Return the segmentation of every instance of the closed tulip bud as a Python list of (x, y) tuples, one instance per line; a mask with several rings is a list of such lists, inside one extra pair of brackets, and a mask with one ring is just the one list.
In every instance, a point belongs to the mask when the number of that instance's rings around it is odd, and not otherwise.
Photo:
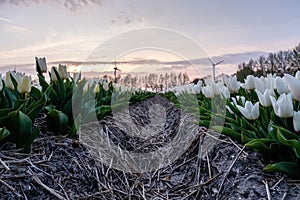
[(84, 94), (88, 92), (89, 91), (91, 86), (94, 82), (92, 79), (89, 79), (85, 84), (83, 87), (83, 90)]
[(300, 101), (300, 79), (299, 79), (288, 74), (285, 74), (286, 82), (287, 80), (288, 87), (292, 95), (295, 100)]
[(254, 120), (258, 118), (260, 113), (259, 110), (259, 102), (258, 102), (253, 105), (250, 101), (246, 101), (245, 106), (246, 107), (243, 107), (239, 105), (236, 106), (245, 118), (249, 119), (250, 120)]
[(50, 76), (51, 80), (51, 81), (56, 82), (58, 81), (57, 77), (54, 70), (54, 69), (58, 70), (57, 69), (56, 67), (52, 67), (51, 70), (51, 78)]
[(94, 88), (94, 93), (99, 93), (100, 91), (100, 85), (98, 83)]
[(213, 98), (214, 96), (214, 95), (213, 91), (212, 86), (204, 86), (206, 87), (202, 87), (202, 92), (206, 98)]
[(18, 83), (17, 88), (18, 92), (22, 94), (23, 93), (30, 93), (32, 85), (31, 82), (31, 76), (24, 76), (23, 78), (18, 80)]
[(275, 87), (279, 93), (280, 94), (287, 93), (285, 94), (289, 93), (289, 87), (288, 89), (287, 83), (285, 77), (281, 78), (282, 77), (276, 77), (275, 80)]
[(237, 77), (236, 76), (230, 77), (228, 77), (224, 76), (223, 79), (230, 92), (235, 92), (235, 93), (239, 91), (240, 87), (240, 83), (237, 81)]
[(106, 92), (109, 88), (108, 83), (103, 83), (103, 88)]
[(5, 82), (5, 86), (10, 89), (13, 90), (15, 89), (11, 79), (11, 73), (9, 70), (7, 73), (6, 71)]
[(245, 80), (244, 88), (248, 90), (256, 89), (255, 88), (255, 83), (254, 79), (255, 79), (253, 75), (248, 75), (246, 79)]
[(272, 106), (270, 95), (270, 90), (268, 89), (263, 93), (262, 94), (259, 90), (255, 90), (258, 96), (260, 104), (264, 107), (268, 107)]
[(291, 94), (285, 95), (287, 94), (281, 94), (277, 101), (276, 101), (275, 97), (271, 96), (271, 102), (275, 113), (278, 117), (285, 118), (292, 117), (293, 115), (294, 110), (293, 107), (292, 96)]
[(81, 73), (80, 72), (78, 73), (74, 73), (73, 76), (74, 82), (76, 82), (80, 80), (81, 80)]
[(300, 111), (294, 111), (293, 119), (293, 123), (294, 129), (297, 133), (298, 132), (300, 131)]
[(63, 65), (59, 64), (58, 70), (59, 76), (60, 74), (61, 79), (67, 79), (69, 77), (68, 74), (66, 65)]
[(300, 80), (300, 71), (297, 71), (295, 75), (295, 78), (299, 80)]
[(40, 71), (41, 73), (45, 73), (47, 72), (47, 68), (46, 61), (45, 57), (41, 58), (37, 58), (36, 56), (35, 60), (36, 59), (37, 66), (35, 67), (37, 67), (37, 71)]
[(221, 98), (225, 99), (229, 99), (230, 97), (230, 93), (229, 89), (225, 86), (224, 85), (221, 89)]

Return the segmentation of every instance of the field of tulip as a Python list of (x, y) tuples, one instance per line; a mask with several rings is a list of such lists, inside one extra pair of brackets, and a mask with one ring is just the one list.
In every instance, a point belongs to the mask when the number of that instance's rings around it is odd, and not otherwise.
[[(69, 74), (66, 66), (52, 67), (47, 75), (47, 67), (45, 58), (36, 58), (36, 69), (38, 77), (38, 84), (33, 85), (31, 77), (25, 74), (17, 72), (7, 72), (0, 82), (0, 146), (4, 147), (8, 142), (27, 156), (31, 154), (32, 145), (43, 129), (43, 136), (49, 132), (54, 136), (77, 139), (79, 126), (92, 121), (96, 113), (96, 120), (108, 119), (110, 115), (123, 110), (130, 105), (137, 105), (140, 101), (140, 106), (146, 108), (148, 103), (154, 99), (158, 101), (163, 101), (170, 106), (168, 110), (170, 123), (177, 127), (176, 123), (171, 122), (174, 117), (179, 120), (181, 110), (189, 114), (194, 115), (195, 123), (205, 130), (209, 129), (231, 138), (238, 143), (255, 150), (264, 158), (265, 172), (280, 172), (287, 175), (293, 179), (299, 179), (300, 161), (300, 89), (300, 71), (293, 76), (286, 73), (283, 77), (269, 75), (265, 77), (255, 77), (250, 75), (240, 84), (235, 76), (224, 76), (222, 81), (216, 83), (209, 80), (200, 81), (196, 84), (190, 84), (174, 87), (159, 93), (160, 98), (157, 93), (123, 86), (100, 79), (82, 79), (80, 73)], [(196, 139), (199, 143), (192, 145), (186, 154), (187, 158), (183, 157), (171, 167), (178, 169), (178, 173), (182, 173), (181, 166), (190, 167), (194, 166), (194, 148), (201, 143)], [(112, 183), (106, 178), (108, 171), (115, 179), (115, 187), (124, 189), (122, 184), (131, 175), (117, 174), (121, 172), (104, 168), (107, 172), (102, 174), (101, 180), (108, 185)], [(149, 188), (149, 194), (154, 195), (156, 191)], [(143, 109), (137, 108), (141, 115), (145, 114)], [(193, 177), (185, 173), (185, 180)], [(215, 179), (209, 173), (208, 181)], [(187, 190), (195, 186), (186, 184)], [(73, 148), (68, 139), (68, 149)], [(226, 158), (230, 160), (230, 155), (222, 155)], [(201, 159), (196, 155), (198, 165)], [(88, 174), (89, 179), (96, 174)], [(68, 160), (75, 160), (68, 155)], [(58, 161), (57, 166), (64, 165)], [(75, 168), (70, 165), (67, 170)], [(37, 183), (41, 184), (40, 180), (35, 179)], [(41, 127), (41, 119), (45, 121)], [(217, 184), (222, 188), (222, 182)], [(51, 170), (59, 169), (54, 166)], [(74, 176), (72, 181), (79, 178)], [(73, 152), (72, 156), (79, 156)], [(175, 110), (174, 105), (180, 108)], [(209, 163), (207, 169), (210, 173)], [(42, 161), (34, 161), (38, 164)], [(132, 190), (129, 186), (126, 190)], [(221, 148), (225, 145), (220, 143)], [(151, 173), (146, 175), (152, 177)], [(48, 160), (52, 157), (52, 152)], [(253, 160), (258, 162), (258, 158)], [(55, 192), (50, 192), (56, 196)], [(165, 173), (164, 169), (160, 172)], [(166, 176), (171, 175), (167, 172)]]
[[(199, 112), (199, 124), (213, 129), (238, 141), (246, 146), (255, 150), (262, 154), (265, 160), (268, 164), (264, 169), (266, 172), (273, 171), (284, 173), (294, 178), (299, 179), (300, 161), (300, 102), (300, 70), (294, 76), (286, 74), (282, 77), (278, 77), (270, 75), (266, 77), (255, 77), (250, 75), (246, 78), (244, 83), (238, 82), (235, 76), (230, 77), (224, 76), (223, 81), (215, 83), (209, 80), (199, 81), (197, 85), (192, 84), (181, 87), (176, 87), (169, 90), (164, 96), (184, 109), (185, 106), (180, 105), (177, 100), (181, 96), (187, 96), (196, 93), (199, 101), (200, 110), (192, 109), (193, 114)], [(211, 124), (212, 117), (224, 119), (224, 125)], [(184, 103), (184, 105), (189, 105), (189, 103)], [(183, 98), (188, 101), (189, 98)]]
[[(4, 79), (0, 81), (0, 145), (8, 141), (15, 144), (17, 149), (22, 149), (29, 153), (31, 144), (40, 132), (39, 127), (35, 126), (35, 119), (42, 114), (46, 114), (47, 130), (59, 135), (67, 135), (72, 138), (76, 135), (79, 124), (87, 122), (94, 112), (99, 120), (112, 112), (112, 108), (115, 111), (124, 107), (128, 104), (132, 104), (154, 96), (155, 94), (151, 92), (128, 88), (115, 84), (106, 82), (101, 79), (81, 79), (81, 74), (75, 73), (71, 77), (65, 65), (59, 65), (58, 70), (56, 67), (52, 67), (49, 73), (50, 81), (47, 82), (44, 75), (47, 71), (46, 61), (45, 58), (36, 58), (36, 70), (38, 74), (39, 83), (37, 87), (32, 84), (31, 76), (16, 72), (7, 72)], [(111, 106), (112, 97), (116, 99), (113, 106)]]
[[(240, 142), (262, 154), (268, 164), (264, 170), (282, 172), (294, 178), (299, 178), (300, 162), (300, 102), (300, 71), (294, 76), (286, 74), (282, 78), (270, 75), (266, 77), (256, 77), (249, 75), (242, 84), (234, 77), (223, 76), (223, 81), (215, 83), (209, 80), (200, 81), (196, 84), (191, 84), (172, 88), (161, 95), (173, 102), (187, 111), (199, 114), (199, 125), (209, 127)], [(47, 115), (47, 127), (49, 131), (71, 137), (76, 135), (78, 125), (89, 121), (92, 113), (96, 113), (98, 119), (102, 119), (114, 110), (120, 110), (126, 106), (126, 102), (135, 103), (153, 97), (156, 93), (129, 88), (115, 84), (106, 82), (100, 79), (82, 80), (80, 73), (74, 73), (72, 77), (67, 71), (66, 66), (52, 67), (49, 73), (50, 82), (46, 82), (45, 75), (47, 68), (45, 58), (36, 58), (36, 68), (39, 80), (39, 86), (33, 86), (30, 76), (17, 72), (7, 72), (4, 79), (0, 81), (0, 102), (0, 140), (2, 144), (8, 141), (16, 144), (16, 148), (23, 148), (25, 152), (30, 152), (30, 146), (41, 130), (34, 123), (36, 118), (42, 113)], [(211, 125), (212, 117), (220, 120), (224, 119), (224, 124)], [(198, 103), (190, 102), (189, 94), (197, 95)], [(112, 106), (112, 93), (117, 100)], [(178, 99), (183, 99), (187, 103), (178, 102)]]

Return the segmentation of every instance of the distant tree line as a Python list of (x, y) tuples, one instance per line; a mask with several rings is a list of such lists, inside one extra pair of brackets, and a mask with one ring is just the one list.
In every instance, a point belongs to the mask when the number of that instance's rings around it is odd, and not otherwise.
[(261, 56), (257, 59), (250, 59), (248, 63), (244, 62), (238, 65), (238, 70), (236, 74), (239, 81), (244, 82), (244, 80), (248, 75), (252, 75), (260, 77), (261, 76), (265, 76), (268, 74), (274, 74), (278, 76), (283, 76), (284, 73), (287, 73), (293, 75), (300, 69), (300, 45), (299, 43), (296, 47), (290, 50), (282, 51), (282, 50), (276, 53), (271, 53), (266, 56)]
[(172, 73), (158, 74), (154, 73), (141, 75), (133, 74), (128, 73), (121, 77), (117, 78), (117, 83), (125, 85), (131, 87), (135, 87), (142, 88), (151, 89), (154, 91), (159, 91), (163, 90), (179, 85), (184, 85), (190, 83), (190, 79), (187, 73), (183, 72), (178, 73), (170, 72)]

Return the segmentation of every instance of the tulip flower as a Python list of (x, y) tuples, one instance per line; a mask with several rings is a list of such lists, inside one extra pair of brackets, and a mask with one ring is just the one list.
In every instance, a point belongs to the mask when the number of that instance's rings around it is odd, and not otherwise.
[(214, 95), (213, 91), (212, 86), (204, 86), (206, 87), (202, 87), (202, 92), (206, 98), (213, 98), (214, 96)]
[(50, 75), (51, 81), (56, 82), (58, 81), (57, 77), (54, 70), (54, 69), (58, 70), (57, 69), (56, 67), (52, 67), (51, 70), (51, 77)]
[(68, 74), (66, 65), (63, 65), (59, 64), (58, 70), (59, 76), (60, 74), (61, 79), (66, 79), (70, 76)]
[(94, 82), (92, 79), (88, 79), (88, 80), (83, 87), (83, 90), (84, 94), (88, 92), (91, 86)]
[(24, 76), (23, 78), (18, 80), (18, 82), (17, 89), (20, 94), (25, 93), (30, 93), (31, 89), (31, 76)]
[(100, 85), (98, 84), (94, 87), (94, 91), (93, 89), (94, 93), (99, 93), (100, 91)]
[(81, 80), (81, 72), (77, 73), (73, 73), (73, 77), (75, 83), (76, 82), (80, 80)]
[(249, 120), (254, 120), (258, 118), (260, 113), (259, 112), (259, 102), (258, 102), (253, 105), (252, 102), (248, 101), (246, 101), (245, 106), (246, 107), (239, 106), (241, 105), (236, 105), (236, 106), (242, 114), (243, 116)]
[(250, 90), (255, 89), (255, 80), (254, 82), (255, 79), (253, 75), (248, 75), (246, 79), (245, 80), (244, 89)]
[(106, 91), (108, 91), (109, 88), (108, 83), (103, 83), (103, 89)]
[(230, 93), (229, 89), (225, 86), (224, 85), (221, 89), (221, 94), (220, 92), (221, 98), (229, 99), (230, 97)]
[(275, 113), (278, 117), (285, 118), (292, 117), (293, 115), (294, 110), (293, 107), (292, 96), (290, 92), (288, 95), (284, 94), (281, 94), (277, 101), (276, 101), (275, 97), (271, 96), (271, 102)]
[(235, 92), (235, 93), (239, 91), (240, 87), (240, 83), (237, 80), (236, 76), (230, 77), (228, 77), (224, 76), (223, 79), (230, 92)]
[(196, 85), (193, 86), (193, 91), (194, 89), (195, 94), (199, 94), (201, 92), (202, 82), (203, 81), (199, 80)]
[(300, 71), (297, 71), (295, 75), (295, 78), (299, 80), (300, 80)]
[(47, 72), (47, 68), (46, 61), (45, 57), (41, 58), (36, 58), (38, 57), (35, 58), (37, 63), (37, 68), (40, 68), (38, 69), (40, 70), (37, 69), (37, 71), (41, 70), (40, 71), (43, 73), (46, 73)]
[[(257, 76), (254, 80), (255, 84), (255, 89), (260, 91), (261, 93), (265, 93), (263, 92), (267, 89), (270, 89), (271, 92), (273, 88), (273, 86), (274, 78), (271, 76), (267, 76), (269, 77), (264, 78), (266, 77), (257, 78)], [(273, 96), (276, 94), (270, 94)]]
[(271, 94), (270, 96), (271, 93), (269, 89), (266, 89), (264, 93), (262, 93), (258, 90), (255, 90), (258, 96), (260, 104), (264, 107), (268, 107), (272, 106), (271, 100), (270, 98)]
[(300, 131), (300, 111), (294, 111), (293, 119), (293, 123), (294, 129), (297, 133), (298, 132)]
[(232, 97), (231, 99), (234, 105), (239, 105), (238, 101), (242, 100), (241, 101), (241, 105), (243, 105), (244, 107), (246, 99), (244, 96), (236, 96), (236, 98)]
[(11, 79), (11, 73), (9, 70), (7, 73), (6, 71), (5, 82), (5, 86), (10, 89), (13, 90), (15, 89)]
[(275, 87), (279, 93), (280, 94), (286, 93), (284, 94), (286, 94), (290, 92), (288, 87), (287, 84), (286, 79), (285, 77), (281, 78), (282, 77), (276, 77), (275, 80)]
[[(284, 76), (286, 79), (287, 84), (289, 89), (292, 94), (293, 98), (298, 101), (300, 101), (300, 79), (296, 79), (298, 78), (292, 76), (288, 74), (285, 74)], [(300, 72), (299, 75), (300, 77)]]

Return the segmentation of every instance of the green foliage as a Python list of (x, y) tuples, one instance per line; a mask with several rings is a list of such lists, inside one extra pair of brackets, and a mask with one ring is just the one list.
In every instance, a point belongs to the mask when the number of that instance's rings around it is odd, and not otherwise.
[(46, 117), (48, 130), (58, 134), (63, 134), (67, 128), (68, 123), (68, 119), (67, 115), (60, 111), (55, 109), (51, 109), (47, 114), (47, 119)]

